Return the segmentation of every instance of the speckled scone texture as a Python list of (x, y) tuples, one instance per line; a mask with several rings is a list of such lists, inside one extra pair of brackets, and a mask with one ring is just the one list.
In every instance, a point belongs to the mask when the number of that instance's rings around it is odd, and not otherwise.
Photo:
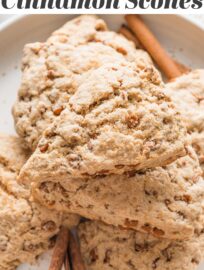
[(34, 197), (49, 208), (53, 208), (79, 214), (80, 215), (95, 220), (101, 220), (105, 223), (150, 233), (157, 237), (173, 239), (186, 239), (194, 236), (195, 232), (203, 228), (204, 221), (203, 217), (204, 201), (204, 179), (201, 177), (202, 173), (196, 154), (192, 148), (188, 148), (188, 155), (167, 166), (145, 171), (139, 173), (132, 171), (124, 175), (117, 175), (101, 176), (85, 179), (76, 179), (62, 180), (57, 182), (45, 181), (33, 186), (34, 193)]
[(204, 171), (204, 70), (195, 70), (189, 73), (180, 77), (173, 82), (168, 83), (165, 91), (173, 100), (182, 114), (184, 118), (185, 123), (190, 134), (191, 134), (193, 145), (199, 157), (201, 165)]
[[(201, 132), (195, 132), (191, 133), (192, 144), (199, 158), (200, 165), (203, 171), (204, 172), (204, 130)], [(203, 172), (203, 177), (204, 175), (204, 174)]]
[(79, 236), (82, 256), (87, 270), (142, 270), (196, 270), (201, 259), (200, 242), (204, 242), (203, 235), (194, 240), (184, 242), (180, 241), (161, 240), (150, 235), (128, 230), (124, 230), (114, 227), (105, 225), (99, 222), (86, 222), (79, 225)]
[(3, 135), (1, 133), (0, 138), (0, 218), (0, 270), (14, 270), (17, 266), (23, 262), (28, 262), (33, 263), (38, 255), (47, 250), (55, 243), (53, 238), (57, 233), (61, 224), (63, 223), (70, 227), (76, 225), (78, 222), (78, 217), (74, 215), (64, 215), (60, 212), (50, 211), (29, 199), (30, 195), (30, 191), (16, 182), (16, 177), (21, 167), (25, 162), (29, 154), (28, 152), (22, 148), (24, 141), (15, 137)]
[(77, 86), (77, 82), (81, 79), (81, 75), (90, 70), (93, 70), (105, 63), (112, 63), (126, 59), (126, 60), (143, 67), (147, 64), (151, 64), (150, 58), (144, 51), (135, 49), (134, 44), (125, 39), (122, 35), (109, 31), (103, 20), (93, 16), (81, 16), (69, 22), (64, 26), (58, 30), (44, 43), (35, 43), (26, 45), (24, 49), (24, 54), (22, 62), (22, 80), (18, 95), (18, 99), (13, 108), (13, 113), (16, 129), (19, 135), (24, 138), (29, 147), (34, 150), (42, 133), (53, 121), (59, 115), (66, 105), (70, 98), (75, 93)]
[(134, 65), (126, 61), (115, 64), (105, 64), (101, 67), (93, 71), (86, 73), (80, 81), (79, 79), (77, 89), (70, 99), (67, 107), (56, 120), (44, 133), (36, 150), (21, 171), (20, 176), (21, 181), (28, 182), (37, 182), (51, 179), (54, 181), (64, 180), (71, 177), (84, 178), (88, 176), (92, 176), (108, 174), (121, 174), (126, 171), (136, 170), (168, 164), (185, 154), (184, 146), (186, 138), (186, 132), (179, 114), (175, 109), (173, 104), (169, 98), (163, 94), (158, 75), (156, 70), (152, 67), (141, 69)]

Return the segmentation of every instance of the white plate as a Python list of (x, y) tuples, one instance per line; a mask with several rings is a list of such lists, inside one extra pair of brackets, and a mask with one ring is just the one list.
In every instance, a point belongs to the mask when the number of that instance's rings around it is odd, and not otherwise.
[[(1, 90), (0, 95), (0, 132), (10, 133), (14, 133), (13, 122), (11, 114), (11, 107), (15, 100), (17, 91), (20, 81), (20, 61), (22, 54), (22, 50), (25, 43), (36, 41), (42, 41), (46, 39), (52, 31), (61, 25), (72, 17), (71, 15), (30, 15), (26, 16), (21, 16), (17, 18), (13, 18), (0, 26), (0, 86)], [(179, 16), (173, 15), (146, 15), (144, 17), (150, 27), (164, 46), (176, 59), (193, 68), (202, 68), (204, 61), (203, 47), (204, 41), (204, 30), (201, 25), (197, 25), (190, 21)], [(39, 261), (37, 266), (32, 266), (24, 265), (19, 267), (18, 270), (44, 270), (48, 269), (50, 254), (48, 253), (43, 256)], [(106, 20), (110, 28), (114, 30), (117, 30), (123, 21), (123, 16), (119, 15), (103, 15), (102, 17)], [(204, 270), (204, 264), (200, 266), (199, 270)]]

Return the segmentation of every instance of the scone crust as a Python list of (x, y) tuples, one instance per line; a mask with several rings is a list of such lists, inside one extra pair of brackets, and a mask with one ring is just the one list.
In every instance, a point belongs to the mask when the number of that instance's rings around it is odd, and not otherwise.
[(203, 235), (194, 240), (185, 242), (179, 241), (162, 240), (157, 238), (155, 238), (150, 235), (128, 230), (122, 230), (112, 226), (108, 226), (98, 222), (89, 221), (79, 225), (79, 235), (81, 251), (86, 268), (90, 270), (96, 270), (100, 269), (107, 270), (131, 270), (135, 269), (146, 270), (168, 270), (172, 269), (179, 270), (196, 270), (201, 259), (200, 245), (199, 241), (203, 242)]
[(121, 174), (128, 171), (145, 169), (168, 164), (185, 154), (186, 132), (180, 117), (169, 97), (163, 94), (158, 73), (152, 66), (142, 69), (126, 61), (119, 62), (121, 63), (106, 64), (95, 70), (87, 73), (79, 80), (77, 89), (70, 99), (67, 107), (50, 127), (45, 130), (36, 150), (20, 172), (20, 180), (24, 182), (38, 182), (46, 179), (56, 181), (67, 178), (86, 178), (92, 176), (115, 174)]
[(182, 115), (188, 131), (191, 135), (193, 145), (199, 157), (200, 163), (204, 172), (204, 112), (204, 69), (193, 70), (193, 71), (178, 78), (174, 81), (166, 85), (165, 93), (169, 95), (172, 99), (180, 111)]
[(86, 179), (67, 179), (56, 182), (51, 181), (46, 181), (39, 183), (33, 185), (33, 193), (34, 197), (47, 207), (69, 212), (76, 213), (87, 218), (95, 220), (101, 220), (106, 223), (125, 228), (131, 228), (143, 232), (150, 233), (157, 237), (173, 239), (187, 239), (192, 237), (203, 228), (204, 190), (204, 179), (201, 177), (202, 173), (196, 154), (192, 147), (187, 148), (188, 155), (179, 159), (173, 163), (167, 166), (154, 169), (150, 169), (142, 172), (131, 171), (123, 175), (110, 175), (106, 176), (90, 177)]
[(1, 204), (0, 213), (0, 270), (14, 270), (20, 264), (24, 262), (33, 263), (38, 256), (53, 246), (54, 242), (53, 238), (57, 233), (62, 223), (66, 224), (66, 226), (71, 227), (78, 224), (79, 218), (75, 215), (62, 214), (61, 212), (52, 211), (45, 208), (34, 202), (30, 197), (30, 190), (17, 183), (16, 179), (21, 167), (27, 159), (30, 153), (29, 151), (23, 148), (24, 143), (22, 139), (12, 136), (0, 134), (0, 206)]
[(69, 100), (71, 95), (75, 92), (77, 86), (77, 82), (84, 73), (90, 70), (93, 70), (105, 63), (113, 63), (125, 59), (136, 64), (143, 66), (147, 63), (151, 63), (150, 57), (143, 50), (136, 50), (134, 44), (123, 37), (123, 36), (108, 30), (104, 21), (94, 16), (81, 16), (69, 22), (53, 33), (47, 41), (42, 43), (38, 42), (31, 44), (27, 44), (24, 49), (24, 54), (22, 62), (22, 78), (17, 100), (13, 108), (13, 114), (17, 133), (24, 139), (30, 149), (35, 149), (42, 133), (62, 111)]

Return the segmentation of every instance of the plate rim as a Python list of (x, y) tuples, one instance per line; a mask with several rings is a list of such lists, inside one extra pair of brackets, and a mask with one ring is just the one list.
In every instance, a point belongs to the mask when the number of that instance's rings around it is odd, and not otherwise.
[[(0, 34), (3, 30), (4, 31), (9, 27), (21, 20), (27, 17), (27, 18), (30, 17), (38, 15), (44, 16), (42, 15), (50, 15), (48, 14), (24, 14), (19, 15), (13, 14), (14, 16), (9, 18), (4, 21), (0, 23)], [(178, 17), (188, 23), (190, 23), (201, 30), (204, 31), (204, 24), (201, 22), (200, 22), (193, 17), (189, 13), (189, 15), (173, 14), (159, 14), (162, 15), (169, 15), (173, 16)], [(111, 15), (109, 14), (97, 14), (98, 16), (103, 15)], [(123, 16), (125, 14), (113, 14), (115, 15), (119, 15)], [(146, 14), (140, 14), (143, 16), (148, 15)], [(76, 16), (80, 16), (80, 14), (76, 14)], [(54, 15), (61, 15), (59, 14), (51, 14)], [(147, 14), (150, 15), (157, 15), (155, 14)], [(65, 14), (60, 14), (63, 15)], [(189, 16), (191, 17), (186, 17)], [(67, 15), (69, 15), (68, 13)]]

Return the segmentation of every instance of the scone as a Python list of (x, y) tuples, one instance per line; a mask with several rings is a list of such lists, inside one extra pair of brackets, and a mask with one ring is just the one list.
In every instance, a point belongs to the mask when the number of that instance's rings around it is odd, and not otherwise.
[(189, 73), (178, 78), (174, 82), (168, 83), (165, 91), (172, 99), (178, 107), (184, 118), (185, 123), (190, 134), (191, 134), (192, 140), (193, 145), (200, 159), (200, 163), (204, 171), (204, 70), (195, 70)]
[(202, 172), (196, 155), (193, 149), (189, 147), (187, 156), (181, 158), (168, 166), (139, 172), (131, 171), (124, 175), (114, 175), (90, 177), (86, 179), (68, 179), (64, 180), (53, 182), (51, 178), (33, 185), (34, 197), (47, 207), (78, 214), (87, 218), (95, 220), (101, 220), (105, 223), (126, 228), (131, 228), (143, 232), (147, 232), (152, 234), (157, 237), (173, 239), (186, 239), (194, 236), (197, 231), (203, 228), (204, 221), (203, 217), (204, 203), (204, 181), (201, 176)]
[(16, 177), (21, 167), (25, 162), (29, 154), (27, 150), (23, 149), (24, 141), (19, 138), (0, 134), (0, 139), (0, 220), (0, 270), (14, 270), (20, 264), (24, 262), (33, 263), (37, 257), (39, 255), (50, 248), (54, 242), (54, 236), (58, 233), (59, 227), (63, 224), (69, 227), (71, 227), (77, 224), (79, 219), (76, 215), (64, 215), (60, 212), (50, 211), (29, 199), (30, 195), (30, 191), (16, 182)]
[(79, 229), (78, 231), (82, 256), (87, 270), (138, 270), (193, 270), (197, 269), (199, 263), (202, 257), (202, 253), (200, 249), (200, 245), (203, 245), (204, 239), (203, 235), (198, 236), (196, 239), (184, 242), (180, 241), (162, 240), (146, 234), (129, 230), (123, 230), (112, 226), (108, 226), (102, 223), (89, 221), (79, 225)]
[(71, 178), (83, 178), (114, 174), (121, 174), (128, 171), (144, 169), (168, 164), (185, 154), (186, 132), (180, 117), (169, 97), (163, 94), (157, 71), (152, 67), (142, 69), (126, 61), (118, 63), (105, 64), (101, 67), (87, 73), (78, 81), (78, 85), (67, 106), (53, 124), (45, 130), (36, 150), (22, 169), (20, 175), (20, 181), (37, 183), (45, 181), (61, 182)]
[(45, 130), (61, 112), (68, 102), (70, 98), (75, 92), (77, 87), (77, 83), (80, 79), (81, 75), (90, 70), (93, 70), (105, 63), (114, 63), (125, 59), (143, 67), (152, 63), (150, 58), (147, 53), (141, 50), (136, 50), (134, 44), (123, 37), (123, 36), (108, 30), (104, 21), (94, 16), (81, 16), (69, 22), (52, 34), (50, 38), (44, 43), (35, 43), (26, 45), (24, 49), (24, 54), (22, 62), (22, 80), (18, 95), (18, 99), (13, 108), (13, 113), (16, 129), (18, 133), (25, 141), (30, 148), (34, 150), (38, 142), (43, 130)]

